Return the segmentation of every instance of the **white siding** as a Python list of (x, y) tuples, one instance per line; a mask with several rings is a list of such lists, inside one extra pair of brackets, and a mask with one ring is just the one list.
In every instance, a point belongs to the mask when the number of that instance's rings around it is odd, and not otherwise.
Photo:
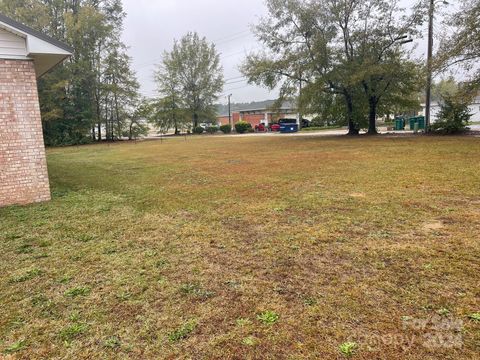
[(23, 57), (27, 56), (26, 41), (25, 39), (21, 37), (10, 32), (0, 28), (0, 58), (5, 57)]

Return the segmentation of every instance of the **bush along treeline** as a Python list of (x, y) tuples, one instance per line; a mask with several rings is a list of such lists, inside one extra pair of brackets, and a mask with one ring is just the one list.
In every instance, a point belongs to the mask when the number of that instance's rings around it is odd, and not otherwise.
[(437, 117), (437, 121), (431, 125), (431, 130), (436, 133), (447, 134), (456, 134), (464, 132), (468, 130), (468, 125), (472, 114), (469, 109), (469, 102), (464, 99), (456, 97), (445, 97), (442, 101), (440, 111)]
[(146, 131), (138, 116), (139, 84), (134, 73), (131, 69), (131, 61), (121, 40), (121, 32), (125, 16), (121, 0), (67, 0), (63, 1), (31, 0), (9, 0), (0, 2), (0, 12), (68, 44), (74, 48), (73, 56), (39, 80), (39, 95), (45, 141), (47, 145), (66, 145), (86, 143), (103, 139), (114, 140), (124, 137), (133, 138)]

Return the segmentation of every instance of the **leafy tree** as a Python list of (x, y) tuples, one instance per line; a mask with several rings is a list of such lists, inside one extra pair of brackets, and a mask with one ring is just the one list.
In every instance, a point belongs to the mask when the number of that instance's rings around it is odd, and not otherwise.
[(448, 77), (450, 78), (442, 79), (432, 85), (432, 99), (441, 102), (444, 98), (456, 96), (459, 92), (460, 88), (460, 84), (457, 83), (453, 77)]
[(223, 87), (223, 72), (220, 63), (220, 58), (213, 44), (209, 44), (205, 38), (200, 38), (197, 33), (189, 33), (179, 41), (175, 41), (172, 51), (164, 53), (162, 65), (156, 74), (157, 83), (161, 94), (168, 97), (173, 101), (172, 95), (175, 94), (175, 102), (181, 108), (186, 110), (192, 119), (193, 128), (198, 127), (199, 119), (206, 120), (215, 118), (215, 108), (214, 103)]
[[(421, 20), (421, 16), (402, 17), (400, 22), (396, 20), (401, 10), (392, 2), (381, 0), (367, 0), (362, 2), (355, 0), (340, 1), (336, 0), (267, 0), (269, 16), (256, 27), (257, 37), (266, 45), (268, 52), (249, 55), (242, 67), (243, 72), (251, 82), (266, 86), (271, 89), (281, 86), (280, 97), (296, 95), (300, 82), (306, 84), (308, 100), (299, 100), (299, 107), (308, 107), (309, 101), (317, 101), (323, 97), (330, 97), (334, 94), (343, 98), (346, 118), (350, 134), (357, 134), (360, 127), (364, 126), (365, 115), (368, 114), (370, 133), (376, 133), (376, 119), (379, 107), (388, 100), (394, 98), (393, 94), (408, 94), (415, 89), (416, 72), (412, 70), (412, 63), (407, 63), (403, 54), (400, 50), (401, 38), (414, 32), (415, 27)], [(312, 91), (317, 91), (318, 95), (312, 96)]]
[(177, 100), (176, 99), (176, 94), (171, 96), (158, 99), (149, 102), (149, 122), (155, 126), (161, 133), (167, 133), (169, 129), (175, 129), (175, 134), (179, 134), (181, 130), (187, 130), (191, 128), (190, 120), (188, 112), (184, 109), (180, 108)]
[(480, 87), (480, 71), (477, 65), (480, 58), (480, 2), (477, 0), (467, 0), (462, 2), (461, 8), (447, 20), (447, 24), (454, 27), (455, 31), (451, 36), (442, 40), (439, 51), (435, 60), (435, 66), (437, 71), (441, 71), (457, 65), (461, 66), (466, 72), (470, 74), (469, 85), (470, 91), (477, 91)]
[(128, 123), (127, 118), (133, 113), (132, 105), (137, 97), (138, 85), (130, 68), (130, 61), (126, 55), (126, 50), (120, 39), (124, 16), (121, 0), (0, 0), (0, 11), (32, 27), (69, 44), (74, 48), (74, 55), (63, 64), (58, 66), (39, 80), (39, 94), (45, 140), (48, 145), (61, 145), (76, 144), (104, 138), (103, 130), (107, 130), (107, 138), (112, 139), (121, 137)]
[(452, 134), (466, 131), (470, 119), (472, 115), (469, 110), (468, 102), (463, 101), (462, 98), (450, 96), (448, 96), (443, 99), (443, 103), (436, 122), (431, 125), (433, 131), (445, 134)]
[(156, 72), (155, 76), (159, 92), (163, 97), (156, 101), (157, 109), (156, 114), (156, 118), (154, 122), (158, 127), (167, 131), (171, 128), (174, 128), (175, 134), (179, 134), (180, 129), (188, 127), (191, 121), (188, 117), (187, 112), (183, 107), (185, 106), (181, 95), (181, 85), (177, 78), (177, 74), (171, 63), (164, 66), (159, 66), (159, 71)]

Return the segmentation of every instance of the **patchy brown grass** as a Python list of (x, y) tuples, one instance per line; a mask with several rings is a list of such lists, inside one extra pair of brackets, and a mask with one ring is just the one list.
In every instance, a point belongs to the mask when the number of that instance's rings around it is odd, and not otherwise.
[[(467, 316), (480, 311), (480, 217), (480, 138), (331, 138), (271, 137), (171, 139), (167, 141), (105, 145), (48, 150), (48, 159), (54, 199), (48, 204), (0, 209), (0, 352), (7, 356), (26, 359), (57, 358), (89, 359), (93, 358), (300, 359), (341, 359), (340, 344), (356, 342), (353, 359), (476, 359), (480, 350), (480, 324)], [(275, 321), (269, 323), (259, 314), (270, 314)], [(431, 338), (443, 340), (426, 346)]]

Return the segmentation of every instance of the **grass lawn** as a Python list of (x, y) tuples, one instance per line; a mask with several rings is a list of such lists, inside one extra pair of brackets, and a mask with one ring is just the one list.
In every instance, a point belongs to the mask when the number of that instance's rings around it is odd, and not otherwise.
[(338, 359), (349, 356), (355, 359), (478, 359), (480, 353), (480, 305), (480, 139), (455, 137), (346, 138), (280, 137), (204, 137), (147, 142), (51, 149), (47, 152), (54, 201), (45, 204), (0, 209), (0, 354), (28, 359), (66, 358), (73, 359), (188, 359)]

